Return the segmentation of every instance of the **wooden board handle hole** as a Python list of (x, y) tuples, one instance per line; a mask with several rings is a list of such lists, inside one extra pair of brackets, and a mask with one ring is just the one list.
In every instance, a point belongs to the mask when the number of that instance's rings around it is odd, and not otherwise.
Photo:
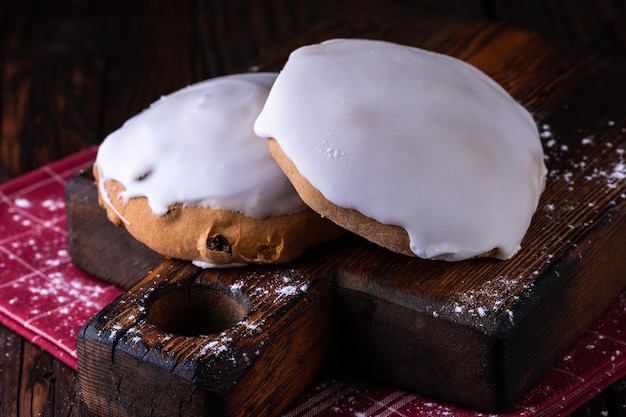
[(185, 336), (204, 336), (221, 333), (244, 319), (248, 313), (249, 305), (247, 297), (240, 292), (235, 292), (220, 283), (211, 283), (194, 281), (191, 285), (169, 287), (152, 294), (151, 298), (147, 304), (147, 320), (164, 332)]

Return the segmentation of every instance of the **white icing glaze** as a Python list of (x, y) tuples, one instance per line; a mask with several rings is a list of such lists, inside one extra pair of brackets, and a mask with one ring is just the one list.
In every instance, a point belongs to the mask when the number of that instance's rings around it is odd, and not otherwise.
[(400, 226), (407, 230), (413, 252), (419, 257), (457, 261), (498, 249), (495, 257), (506, 259), (517, 251), (530, 223), (544, 185), (546, 173), (540, 139), (532, 116), (493, 80), (472, 66), (454, 58), (415, 48), (378, 41), (341, 39), (303, 47), (293, 52), (279, 76), (255, 125), (258, 136), (274, 138), (302, 175), (332, 203), (345, 208), (354, 209), (384, 224)]
[(149, 205), (156, 215), (165, 215), (170, 206), (177, 203), (240, 212), (250, 217), (261, 218), (301, 211), (306, 208), (288, 180), (269, 155), (267, 143), (253, 133), (253, 124), (263, 105), (276, 77), (275, 73), (253, 73), (219, 77), (195, 84), (163, 97), (141, 113), (128, 120), (122, 127), (108, 136), (99, 148), (96, 161), (100, 178), (99, 184), (102, 195), (108, 198), (103, 187), (105, 181), (116, 180), (127, 188), (121, 195), (124, 201), (136, 197), (147, 197)]
[(194, 260), (192, 263), (195, 266), (202, 269), (220, 269), (240, 267), (247, 265), (248, 264), (242, 263), (235, 263), (217, 264), (201, 261)]

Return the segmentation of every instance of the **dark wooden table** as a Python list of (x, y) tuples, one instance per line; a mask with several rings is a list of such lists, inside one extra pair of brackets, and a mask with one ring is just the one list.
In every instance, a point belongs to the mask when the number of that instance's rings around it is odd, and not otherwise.
[[(337, 17), (375, 15), (381, 7), (408, 7), (426, 13), (456, 14), (477, 20), (499, 21), (539, 33), (557, 41), (616, 55), (626, 55), (626, 2), (622, 0), (600, 0), (582, 5), (578, 2), (535, 0), (514, 3), (508, 0), (408, 0), (392, 2), (319, 0), (315, 1), (283, 0), (178, 1), (74, 0), (37, 1), (2, 0), (0, 6), (0, 183), (48, 163), (96, 144), (107, 134), (161, 95), (200, 80), (224, 74), (249, 70), (261, 62), (269, 60), (287, 46), (297, 46), (300, 33), (322, 33)], [(0, 416), (86, 416), (88, 412), (81, 400), (75, 372), (46, 352), (0, 325)], [(622, 378), (577, 411), (572, 416), (626, 416), (626, 378)]]

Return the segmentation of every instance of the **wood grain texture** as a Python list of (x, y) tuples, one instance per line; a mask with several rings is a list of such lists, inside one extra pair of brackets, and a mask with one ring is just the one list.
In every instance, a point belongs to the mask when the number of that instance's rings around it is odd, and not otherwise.
[(136, 285), (99, 313), (78, 335), (79, 375), (84, 399), (91, 411), (98, 415), (123, 416), (206, 416), (262, 416), (277, 415), (305, 390), (328, 364), (331, 350), (333, 310), (328, 275), (311, 270), (312, 276), (301, 272), (296, 263), (289, 269), (277, 268), (231, 269), (220, 271), (204, 271), (187, 263), (171, 260), (163, 263)]
[(4, 327), (0, 326), (0, 384), (1, 389), (0, 416), (56, 416), (77, 417), (89, 415), (87, 410), (81, 398), (75, 371), (54, 358), (48, 353)]
[[(165, 257), (151, 250), (136, 240), (123, 227), (112, 227), (103, 209), (99, 206), (97, 190), (94, 186), (94, 177), (90, 168), (85, 170), (70, 180), (66, 188), (66, 203), (70, 253), (74, 265), (106, 281), (127, 289), (133, 286), (150, 271), (164, 261)], [(102, 230), (107, 230), (103, 237)], [(113, 246), (110, 242), (117, 242)]]

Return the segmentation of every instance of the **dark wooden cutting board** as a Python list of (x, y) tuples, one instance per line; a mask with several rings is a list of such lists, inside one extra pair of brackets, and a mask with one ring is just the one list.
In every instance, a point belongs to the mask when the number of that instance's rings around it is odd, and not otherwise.
[[(93, 413), (111, 415), (277, 415), (327, 367), (338, 367), (426, 395), (490, 412), (506, 411), (529, 389), (626, 286), (626, 62), (620, 58), (600, 55), (544, 40), (536, 34), (496, 25), (479, 24), (448, 17), (418, 14), (392, 7), (373, 18), (340, 16), (308, 34), (311, 43), (339, 36), (378, 38), (431, 49), (462, 58), (491, 75), (532, 112), (540, 128), (549, 172), (546, 188), (521, 251), (509, 261), (481, 259), (455, 263), (428, 261), (394, 254), (352, 235), (309, 251), (301, 260), (282, 266), (203, 271), (180, 261), (163, 260), (105, 221), (104, 213), (97, 207), (95, 187), (87, 172), (73, 179), (67, 190), (72, 259), (77, 266), (129, 289), (88, 323), (78, 337), (79, 378), (85, 402)], [(277, 70), (283, 65), (290, 50), (300, 45), (289, 45), (286, 49), (273, 52), (259, 68)]]

